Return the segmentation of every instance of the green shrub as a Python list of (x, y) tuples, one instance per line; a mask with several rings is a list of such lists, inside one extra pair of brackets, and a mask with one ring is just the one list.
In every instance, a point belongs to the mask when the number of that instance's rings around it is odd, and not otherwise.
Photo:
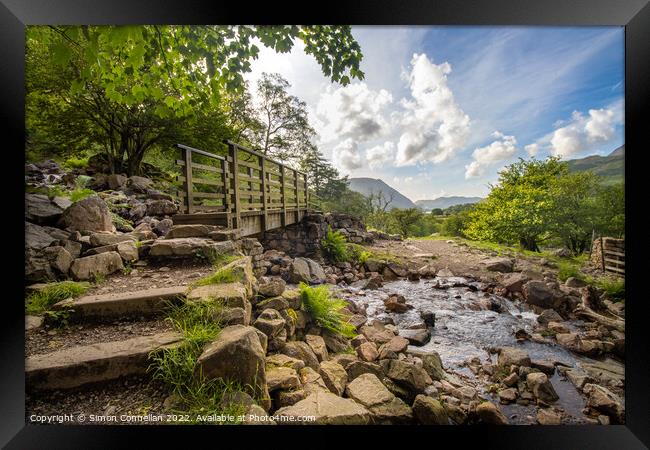
[(360, 264), (364, 264), (369, 258), (373, 256), (372, 252), (365, 250), (364, 247), (358, 244), (351, 243), (347, 244), (347, 248), (346, 250), (348, 255), (348, 259), (355, 262)]
[(337, 231), (335, 233), (329, 226), (326, 235), (321, 241), (321, 247), (327, 258), (334, 263), (339, 262), (344, 262), (350, 260), (346, 239), (344, 235)]
[(77, 297), (85, 293), (90, 286), (89, 283), (69, 281), (61, 281), (63, 282), (51, 283), (41, 289), (30, 294), (26, 300), (26, 312), (30, 314), (38, 314), (47, 310), (54, 304), (66, 299)]
[(581, 280), (585, 280), (585, 275), (581, 273), (576, 265), (569, 262), (558, 262), (558, 272), (557, 277), (563, 282), (572, 277)]
[(356, 327), (346, 321), (345, 317), (342, 311), (347, 305), (343, 300), (331, 297), (328, 287), (324, 285), (311, 287), (304, 283), (300, 283), (299, 288), (302, 303), (313, 319), (318, 325), (330, 331), (350, 338), (356, 336)]
[(88, 167), (89, 158), (88, 156), (82, 157), (71, 156), (65, 160), (62, 164), (64, 168), (69, 169), (80, 169)]
[(68, 195), (70, 199), (73, 203), (79, 201), (96, 194), (93, 190), (86, 188), (82, 188), (78, 187), (68, 193)]
[(597, 281), (596, 285), (601, 289), (605, 291), (611, 299), (621, 300), (625, 298), (625, 279), (618, 279), (604, 278)]

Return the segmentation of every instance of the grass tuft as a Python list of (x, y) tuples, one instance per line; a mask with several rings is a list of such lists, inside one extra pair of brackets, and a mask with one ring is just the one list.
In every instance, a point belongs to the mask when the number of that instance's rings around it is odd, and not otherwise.
[(41, 289), (30, 294), (26, 300), (26, 312), (29, 314), (38, 314), (48, 310), (54, 304), (65, 299), (77, 297), (85, 293), (90, 286), (89, 283), (69, 281), (61, 281), (63, 282), (51, 283)]
[(557, 264), (558, 270), (557, 277), (563, 282), (572, 277), (581, 280), (586, 280), (585, 275), (580, 272), (577, 265), (567, 261), (562, 261)]
[(601, 289), (606, 292), (609, 297), (616, 300), (623, 300), (625, 297), (625, 280), (621, 278), (621, 279), (602, 278), (596, 282), (597, 287)]
[(194, 283), (194, 286), (201, 286), (215, 284), (236, 282), (237, 281), (241, 281), (240, 277), (235, 273), (233, 267), (228, 267), (219, 269), (212, 274), (200, 279)]
[(356, 327), (346, 321), (345, 317), (342, 311), (347, 305), (343, 300), (331, 297), (328, 287), (324, 285), (311, 287), (304, 283), (300, 283), (299, 288), (302, 303), (317, 324), (322, 327), (334, 333), (343, 335), (350, 338), (356, 336)]

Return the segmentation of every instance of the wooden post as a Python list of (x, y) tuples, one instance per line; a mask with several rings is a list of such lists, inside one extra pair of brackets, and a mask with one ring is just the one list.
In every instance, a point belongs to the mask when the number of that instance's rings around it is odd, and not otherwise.
[(261, 178), (262, 200), (263, 221), (262, 228), (263, 232), (268, 230), (267, 199), (268, 201), (267, 190), (267, 184), (266, 180), (267, 176), (265, 165), (265, 158), (262, 156), (259, 157), (259, 162), (261, 166), (260, 173)]
[(298, 173), (295, 169), (293, 170), (294, 174), (294, 182), (295, 204), (295, 214), (294, 214), (296, 224), (299, 220), (299, 199), (298, 178)]
[(287, 214), (286, 200), (285, 185), (285, 166), (280, 164), (280, 168), (281, 198), (282, 206), (281, 223), (283, 227), (286, 226)]
[(307, 176), (306, 174), (303, 174), (304, 182), (305, 200), (305, 209), (309, 209), (308, 193)]
[(237, 147), (232, 144), (228, 144), (229, 148), (230, 156), (232, 160), (232, 171), (234, 188), (235, 204), (235, 209), (234, 214), (236, 221), (236, 227), (241, 229), (241, 209), (239, 187), (238, 162)]
[(187, 213), (191, 215), (194, 211), (193, 199), (192, 172), (192, 153), (190, 149), (182, 149), (184, 153), (185, 171), (185, 185), (186, 197)]
[(228, 171), (228, 164), (227, 160), (223, 160), (222, 163), (223, 191), (224, 195), (223, 204), (225, 209), (227, 225), (228, 228), (232, 228), (232, 218), (231, 203), (230, 192), (231, 190), (229, 186), (230, 182), (230, 179)]
[(602, 235), (601, 234), (600, 240), (601, 258), (601, 262), (603, 273), (605, 270), (605, 262), (604, 249), (604, 245), (603, 243), (604, 239)]

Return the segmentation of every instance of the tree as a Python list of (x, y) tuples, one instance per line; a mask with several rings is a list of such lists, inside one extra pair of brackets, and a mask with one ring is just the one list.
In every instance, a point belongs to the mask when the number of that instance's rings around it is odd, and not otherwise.
[(594, 224), (594, 228), (597, 233), (607, 236), (622, 238), (625, 233), (625, 190), (623, 182), (612, 186), (606, 186), (600, 185), (596, 188), (596, 192), (594, 202), (594, 207), (596, 211), (596, 219)]
[(552, 191), (558, 177), (568, 174), (567, 163), (561, 163), (557, 157), (551, 157), (542, 161), (534, 159), (526, 160), (520, 158), (519, 162), (510, 165), (500, 172), (498, 183), (491, 190), (487, 198), (477, 204), (470, 214), (470, 222), (463, 232), (472, 239), (484, 240), (507, 243), (518, 243), (524, 250), (539, 251), (539, 243), (549, 237), (550, 225), (555, 206)]
[(68, 118), (69, 122), (57, 121), (48, 128), (41, 122), (28, 118), (28, 122), (40, 128), (41, 135), (47, 135), (51, 128), (66, 126), (70, 123), (84, 124), (83, 128), (74, 131), (90, 134), (92, 142), (99, 144), (107, 156), (113, 171), (125, 171), (129, 174), (138, 173), (145, 153), (171, 136), (175, 127), (186, 126), (207, 110), (214, 111), (223, 108), (229, 93), (240, 93), (244, 90), (243, 73), (250, 71), (250, 62), (257, 57), (259, 50), (252, 40), (257, 37), (263, 44), (279, 52), (289, 52), (297, 38), (304, 42), (306, 53), (314, 56), (325, 74), (333, 81), (346, 85), (352, 78), (363, 79), (363, 73), (359, 69), (361, 52), (348, 27), (328, 26), (265, 26), (261, 27), (199, 26), (77, 26), (29, 27), (27, 45), (28, 114), (35, 113), (34, 103), (45, 102), (61, 120)]
[(404, 209), (396, 208), (391, 211), (391, 214), (399, 231), (402, 236), (407, 237), (411, 234), (411, 227), (417, 223), (422, 219), (423, 214), (421, 210), (417, 208), (412, 208)]

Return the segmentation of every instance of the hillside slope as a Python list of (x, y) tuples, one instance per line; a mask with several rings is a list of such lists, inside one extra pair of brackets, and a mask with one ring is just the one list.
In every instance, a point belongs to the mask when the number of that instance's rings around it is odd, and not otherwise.
[(452, 206), (464, 204), (475, 203), (479, 202), (483, 198), (479, 197), (449, 196), (451, 197), (441, 197), (431, 200), (417, 200), (415, 203), (416, 205), (425, 211), (430, 211), (437, 208), (444, 209)]
[(365, 178), (349, 178), (350, 183), (349, 188), (354, 191), (358, 192), (365, 196), (369, 196), (371, 194), (383, 193), (384, 198), (388, 199), (393, 197), (388, 209), (399, 208), (403, 209), (410, 208), (415, 208), (416, 206), (411, 200), (398, 191), (379, 179)]
[(578, 172), (591, 171), (597, 175), (603, 177), (603, 184), (609, 185), (619, 183), (624, 181), (624, 170), (625, 146), (623, 145), (615, 150), (607, 156), (601, 156), (595, 155), (579, 159), (568, 160), (569, 168), (570, 172)]

